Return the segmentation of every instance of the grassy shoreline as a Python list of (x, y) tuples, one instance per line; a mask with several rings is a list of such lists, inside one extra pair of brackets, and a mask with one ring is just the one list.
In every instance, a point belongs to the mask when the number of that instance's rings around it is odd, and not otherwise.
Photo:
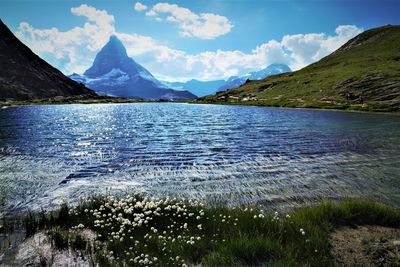
[[(229, 208), (222, 206), (207, 206), (199, 202), (170, 199), (151, 200), (138, 196), (119, 198), (100, 196), (83, 201), (73, 209), (64, 204), (59, 210), (50, 212), (30, 213), (24, 218), (24, 227), (28, 238), (41, 234), (46, 236), (48, 242), (54, 251), (72, 250), (101, 266), (185, 266), (199, 265), (204, 266), (337, 266), (330, 253), (329, 234), (342, 226), (373, 225), (400, 228), (400, 210), (377, 202), (355, 199), (338, 202), (323, 202), (312, 207), (298, 208), (283, 214), (267, 212), (256, 208)], [(49, 259), (41, 259), (48, 263)]]
[(217, 102), (211, 101), (192, 101), (186, 103), (195, 104), (201, 104), (222, 105), (245, 106), (267, 107), (274, 108), (294, 109), (305, 110), (317, 110), (324, 111), (347, 112), (363, 113), (378, 114), (385, 114), (400, 115), (400, 111), (392, 111), (384, 109), (366, 109), (354, 107), (334, 106), (298, 106), (276, 105), (260, 102), (250, 102), (252, 101), (244, 102), (225, 102), (221, 101), (221, 102), (215, 101)]
[(352, 109), (333, 107), (309, 107), (293, 106), (289, 106), (269, 105), (264, 103), (244, 102), (219, 102), (199, 101), (193, 102), (185, 102), (189, 104), (208, 105), (221, 105), (244, 106), (262, 107), (277, 108), (285, 109), (304, 110), (310, 110), (323, 111), (346, 112), (356, 113), (369, 114), (379, 114), (392, 115), (399, 116), (400, 112), (398, 111), (373, 110)]
[(197, 104), (226, 105), (251, 106), (263, 107), (280, 108), (290, 109), (311, 110), (331, 111), (340, 112), (349, 112), (373, 114), (383, 114), (400, 115), (400, 111), (392, 111), (385, 109), (366, 109), (353, 106), (349, 107), (339, 106), (294, 106), (276, 105), (260, 102), (232, 102), (198, 101), (200, 100), (192, 101), (168, 101), (146, 100), (128, 99), (122, 98), (100, 97), (99, 98), (89, 99), (72, 99), (63, 101), (57, 100), (50, 100), (18, 101), (0, 101), (0, 109), (3, 108), (23, 106), (42, 105), (53, 105), (76, 104), (116, 104), (139, 103), (176, 103)]

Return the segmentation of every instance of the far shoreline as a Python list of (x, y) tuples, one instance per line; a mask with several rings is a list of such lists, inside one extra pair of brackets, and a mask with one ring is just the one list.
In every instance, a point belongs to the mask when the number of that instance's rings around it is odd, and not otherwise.
[(130, 99), (126, 98), (101, 96), (98, 98), (91, 98), (85, 99), (72, 97), (65, 100), (51, 99), (24, 100), (8, 101), (0, 101), (0, 109), (24, 106), (56, 105), (83, 104), (83, 105), (98, 104), (120, 104), (143, 103), (178, 103), (204, 105), (250, 106), (257, 107), (277, 108), (284, 109), (305, 110), (326, 111), (371, 114), (378, 114), (400, 116), (400, 111), (376, 110), (369, 110), (346, 108), (332, 107), (311, 107), (289, 106), (277, 106), (260, 103), (230, 102), (213, 102), (193, 100), (157, 100), (135, 99)]
[(190, 104), (207, 105), (216, 105), (239, 106), (246, 106), (261, 107), (274, 108), (298, 110), (306, 110), (325, 111), (344, 112), (353, 113), (372, 114), (376, 114), (393, 115), (398, 116), (400, 115), (400, 111), (395, 111), (373, 110), (366, 110), (356, 109), (342, 108), (338, 108), (332, 107), (334, 108), (313, 107), (281, 106), (268, 105), (260, 103), (259, 104), (255, 103), (251, 103), (247, 104), (243, 102), (214, 102), (200, 101), (198, 102), (183, 102), (186, 103)]

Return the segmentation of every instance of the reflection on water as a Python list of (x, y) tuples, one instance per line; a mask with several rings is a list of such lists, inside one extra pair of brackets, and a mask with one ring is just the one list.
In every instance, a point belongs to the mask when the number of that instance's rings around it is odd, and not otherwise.
[(0, 111), (0, 192), (6, 195), (7, 207), (14, 210), (48, 207), (66, 200), (71, 201), (94, 192), (146, 192), (152, 196), (170, 195), (239, 204), (255, 203), (282, 207), (288, 205), (299, 204), (324, 198), (337, 198), (345, 196), (363, 196), (382, 200), (396, 205), (400, 205), (400, 116), (352, 113), (238, 106), (197, 105), (163, 103), (139, 103), (135, 104), (32, 106), (4, 109)]

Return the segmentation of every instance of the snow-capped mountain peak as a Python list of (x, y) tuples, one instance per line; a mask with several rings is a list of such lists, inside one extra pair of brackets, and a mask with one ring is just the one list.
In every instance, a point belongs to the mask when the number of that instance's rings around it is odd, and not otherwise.
[(272, 64), (267, 67), (259, 71), (251, 72), (239, 77), (237, 76), (233, 76), (228, 79), (226, 83), (217, 90), (217, 92), (223, 91), (234, 88), (238, 87), (245, 83), (247, 79), (252, 80), (260, 80), (272, 75), (280, 74), (282, 73), (291, 72), (291, 70), (287, 65), (283, 64)]
[(128, 56), (125, 48), (121, 41), (115, 36), (111, 36), (108, 42), (99, 52), (96, 56), (92, 65), (89, 69), (85, 71), (83, 75), (73, 74), (69, 77), (74, 80), (83, 83), (100, 94), (132, 98), (155, 99), (180, 99), (192, 99), (197, 97), (186, 91), (178, 91), (172, 90), (159, 81), (147, 70)]

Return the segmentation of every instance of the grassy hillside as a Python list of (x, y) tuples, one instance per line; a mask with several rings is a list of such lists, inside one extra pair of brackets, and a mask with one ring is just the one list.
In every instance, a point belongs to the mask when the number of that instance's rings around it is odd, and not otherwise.
[(352, 39), (332, 54), (296, 72), (272, 76), (260, 81), (251, 81), (238, 88), (233, 89), (200, 99), (199, 102), (223, 103), (235, 103), (257, 105), (292, 107), (308, 107), (346, 109), (381, 111), (400, 111), (400, 26), (385, 26), (366, 31)]

